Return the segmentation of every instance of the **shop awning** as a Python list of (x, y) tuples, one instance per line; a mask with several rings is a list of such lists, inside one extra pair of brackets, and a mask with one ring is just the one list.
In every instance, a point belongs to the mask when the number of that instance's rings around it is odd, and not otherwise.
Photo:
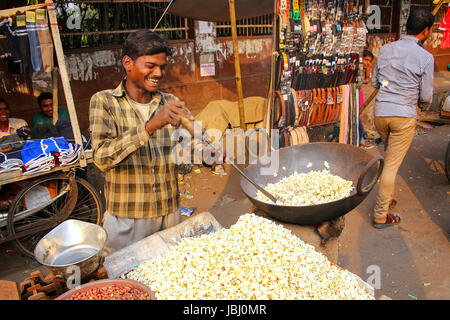
[[(198, 20), (218, 22), (223, 22), (230, 21), (229, 0), (174, 0), (168, 9), (168, 13), (184, 17), (186, 17)], [(274, 9), (274, 0), (235, 0), (236, 19), (239, 20), (244, 18), (255, 17), (273, 13)]]

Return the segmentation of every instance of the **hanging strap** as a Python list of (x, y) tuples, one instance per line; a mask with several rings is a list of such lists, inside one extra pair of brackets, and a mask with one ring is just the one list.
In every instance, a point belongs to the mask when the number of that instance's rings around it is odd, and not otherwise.
[(294, 106), (295, 117), (294, 126), (298, 126), (299, 119), (300, 113), (298, 102), (298, 98), (297, 91), (296, 91), (292, 88), (291, 87), (291, 91), (293, 99), (293, 108)]
[(312, 90), (306, 90), (304, 91), (305, 95), (305, 108), (301, 108), (304, 113), (303, 121), (302, 122), (302, 126), (307, 126), (309, 125), (309, 121), (311, 110), (313, 106), (313, 94)]

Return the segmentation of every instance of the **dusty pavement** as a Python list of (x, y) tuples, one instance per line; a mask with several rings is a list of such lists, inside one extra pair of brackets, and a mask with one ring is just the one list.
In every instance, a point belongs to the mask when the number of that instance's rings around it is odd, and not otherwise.
[[(373, 229), (370, 225), (370, 211), (374, 205), (377, 186), (361, 205), (346, 216), (346, 226), (340, 238), (339, 257), (339, 265), (365, 278), (365, 274), (369, 277), (368, 269), (378, 266), (382, 274), (379, 292), (395, 299), (450, 299), (450, 247), (449, 243), (450, 227), (450, 187), (443, 170), (445, 150), (450, 138), (450, 125), (444, 125), (433, 129), (427, 133), (415, 137), (412, 146), (399, 171), (396, 183), (396, 196), (398, 200), (396, 210), (404, 218), (399, 226), (382, 230)], [(374, 152), (382, 152), (384, 148), (378, 147)]]
[[(450, 247), (449, 243), (450, 221), (450, 186), (443, 171), (445, 149), (450, 139), (450, 125), (442, 125), (423, 131), (415, 137), (411, 148), (400, 170), (397, 185), (398, 210), (404, 218), (400, 226), (377, 231), (370, 224), (370, 213), (374, 203), (377, 186), (359, 207), (346, 215), (345, 221), (346, 225), (338, 241), (338, 264), (368, 281), (375, 272), (380, 271), (380, 287), (376, 291), (377, 296), (383, 294), (394, 299), (404, 300), (425, 299), (450, 299)], [(239, 182), (240, 176), (227, 164), (227, 176), (213, 175), (207, 167), (193, 168), (192, 172), (185, 176), (183, 183), (179, 185), (182, 194), (181, 203), (183, 207), (195, 208), (195, 213), (210, 211), (224, 227), (228, 227), (237, 221), (239, 216), (251, 210), (252, 206), (240, 189)], [(0, 279), (21, 282), (35, 269), (47, 270), (30, 259), (22, 257), (9, 243), (0, 246)], [(377, 146), (367, 151), (373, 154), (383, 153), (383, 146)]]

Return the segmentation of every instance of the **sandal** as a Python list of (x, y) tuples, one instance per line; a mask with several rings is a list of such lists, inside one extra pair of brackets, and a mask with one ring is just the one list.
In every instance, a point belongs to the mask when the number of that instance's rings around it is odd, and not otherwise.
[(372, 222), (373, 227), (375, 228), (380, 229), (392, 226), (400, 223), (401, 219), (401, 217), (399, 214), (389, 213), (388, 213), (386, 217), (386, 222), (384, 223), (377, 223), (373, 221)]
[(389, 210), (393, 210), (396, 206), (397, 204), (397, 200), (395, 199), (391, 199), (389, 203)]

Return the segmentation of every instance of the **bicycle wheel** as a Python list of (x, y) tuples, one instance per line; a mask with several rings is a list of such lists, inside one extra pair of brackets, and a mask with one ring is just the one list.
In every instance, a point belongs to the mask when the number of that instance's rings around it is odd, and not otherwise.
[(76, 204), (68, 217), (63, 213), (67, 209), (68, 203), (71, 199), (70, 195), (69, 176), (64, 174), (53, 176), (45, 176), (29, 184), (17, 195), (12, 204), (8, 213), (7, 228), (9, 235), (20, 235), (20, 237), (14, 241), (16, 247), (19, 251), (27, 256), (34, 258), (34, 249), (40, 239), (48, 233), (52, 229), (67, 219), (75, 219), (97, 224), (101, 223), (103, 212), (103, 204), (99, 194), (90, 183), (80, 177), (75, 177), (76, 186), (78, 190)]

